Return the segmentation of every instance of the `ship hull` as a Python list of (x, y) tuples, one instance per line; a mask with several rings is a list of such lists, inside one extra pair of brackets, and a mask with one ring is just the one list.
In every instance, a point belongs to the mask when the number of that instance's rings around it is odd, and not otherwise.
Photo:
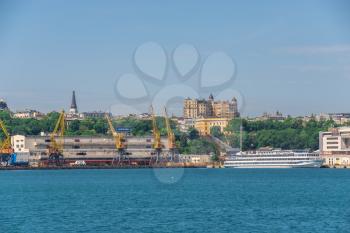
[(226, 168), (319, 168), (323, 165), (323, 161), (322, 159), (318, 159), (301, 161), (295, 161), (287, 162), (283, 161), (277, 162), (261, 161), (246, 161), (243, 159), (235, 159), (231, 160), (225, 161), (224, 166)]

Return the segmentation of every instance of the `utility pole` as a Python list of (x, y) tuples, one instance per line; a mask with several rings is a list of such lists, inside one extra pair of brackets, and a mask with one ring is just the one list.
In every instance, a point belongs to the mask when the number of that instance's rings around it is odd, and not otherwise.
[(240, 131), (240, 150), (242, 153), (243, 143), (243, 129), (242, 120), (241, 118)]

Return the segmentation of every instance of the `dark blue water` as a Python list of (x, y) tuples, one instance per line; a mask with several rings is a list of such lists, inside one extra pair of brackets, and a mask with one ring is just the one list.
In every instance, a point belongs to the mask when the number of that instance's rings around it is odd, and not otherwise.
[(350, 232), (350, 170), (318, 169), (252, 170), (218, 169), (166, 169), (160, 170), (144, 169), (134, 170), (72, 170), (38, 171), (0, 171), (0, 232), (33, 232), (37, 233), (50, 232), (248, 232)]

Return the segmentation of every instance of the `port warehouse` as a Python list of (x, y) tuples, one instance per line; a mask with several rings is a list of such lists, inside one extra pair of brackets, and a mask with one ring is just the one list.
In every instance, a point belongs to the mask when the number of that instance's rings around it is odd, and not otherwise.
[[(83, 136), (75, 137), (65, 136), (63, 140), (63, 146), (64, 144), (63, 152), (64, 158), (66, 163), (73, 162), (77, 160), (83, 160), (87, 163), (102, 163), (109, 162), (115, 158), (117, 154), (117, 150), (115, 148), (115, 139), (112, 137), (95, 137)], [(139, 160), (148, 159), (152, 156), (152, 137), (127, 137), (127, 156), (131, 159)], [(25, 147), (29, 150), (30, 154), (29, 162), (44, 161), (49, 157), (47, 148), (50, 146), (50, 137), (34, 136), (28, 136), (25, 140)], [(166, 146), (166, 138), (162, 138), (162, 144)], [(167, 148), (163, 147), (163, 153), (166, 153)], [(55, 139), (58, 141), (61, 139)]]
[[(113, 137), (103, 136), (66, 136), (62, 139), (56, 138), (57, 141), (62, 140), (63, 144), (63, 152), (65, 163), (72, 163), (79, 160), (84, 160), (88, 164), (94, 165), (109, 164), (115, 159), (118, 153), (117, 149), (115, 149), (115, 140)], [(41, 162), (45, 162), (48, 158), (48, 148), (50, 144), (50, 136), (30, 136), (14, 135), (12, 137), (12, 141), (16, 154), (16, 162), (21, 162), (28, 161), (30, 165), (37, 165)], [(148, 163), (151, 158), (154, 154), (154, 149), (152, 148), (153, 138), (151, 137), (134, 137), (130, 136), (126, 138), (127, 145), (126, 156), (129, 160), (141, 165)], [(182, 158), (189, 162), (206, 163), (210, 161), (210, 155), (187, 155)], [(167, 156), (169, 152), (167, 145), (167, 138), (162, 136), (161, 141), (163, 146), (162, 151), (162, 156)]]

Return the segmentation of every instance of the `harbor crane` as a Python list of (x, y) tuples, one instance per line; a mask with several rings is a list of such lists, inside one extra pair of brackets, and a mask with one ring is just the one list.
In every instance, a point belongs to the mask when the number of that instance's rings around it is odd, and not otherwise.
[[(152, 147), (154, 151), (153, 153), (156, 156), (155, 163), (159, 162), (161, 158), (160, 159), (162, 147), (160, 132), (157, 126), (156, 117), (153, 110), (153, 106), (151, 104), (150, 109), (150, 110), (152, 117), (152, 126), (153, 142)], [(152, 158), (151, 159), (152, 161)]]
[(63, 149), (65, 126), (65, 113), (63, 110), (60, 114), (55, 126), (54, 130), (50, 135), (50, 145), (48, 146), (49, 156), (48, 163), (50, 166), (50, 164), (58, 166), (63, 164), (64, 162)]
[(169, 120), (166, 107), (164, 107), (164, 114), (168, 138), (167, 139), (168, 143), (168, 147), (170, 156), (170, 160), (173, 160), (175, 155), (176, 147), (175, 140), (175, 136), (173, 130), (171, 129), (170, 120)]
[(8, 164), (9, 160), (10, 160), (12, 155), (14, 152), (14, 151), (11, 144), (11, 137), (7, 130), (3, 121), (1, 119), (0, 121), (0, 128), (3, 135), (4, 135), (4, 139), (2, 140), (0, 140), (0, 162), (2, 163), (6, 163), (6, 167)]
[[(117, 133), (110, 118), (109, 114), (105, 114), (109, 127), (109, 129), (111, 133), (114, 138), (115, 142), (115, 147), (117, 150), (117, 156), (118, 164), (126, 159), (124, 156), (125, 156), (126, 145), (124, 135), (123, 133)], [(113, 166), (116, 159), (117, 158), (113, 157), (112, 164)]]

